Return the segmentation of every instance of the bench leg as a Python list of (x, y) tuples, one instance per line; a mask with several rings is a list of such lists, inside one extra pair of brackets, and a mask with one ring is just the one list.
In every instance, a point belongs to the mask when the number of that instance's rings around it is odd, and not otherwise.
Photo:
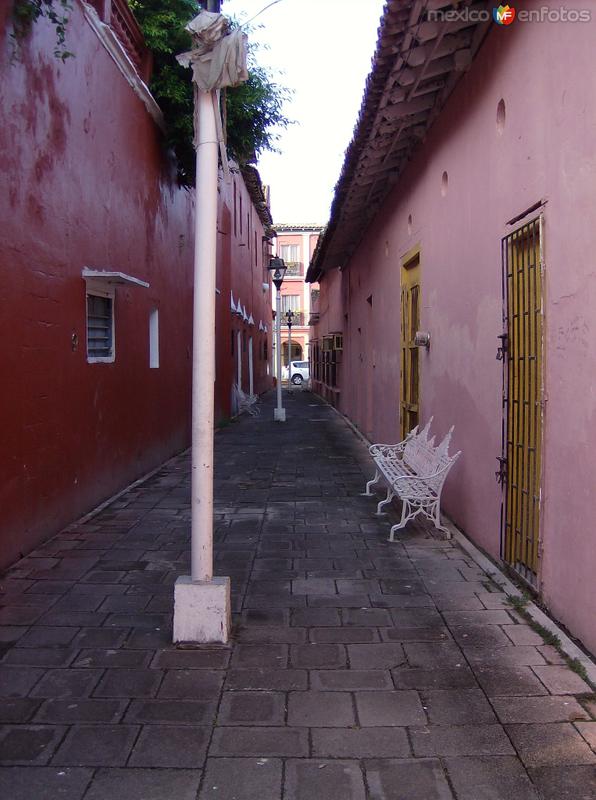
[(431, 518), (433, 522), (436, 529), (440, 530), (446, 534), (447, 538), (451, 538), (451, 534), (449, 530), (441, 524), (440, 511), (440, 502), (437, 501), (434, 506), (433, 511)]
[(391, 527), (389, 536), (388, 541), (393, 542), (395, 541), (394, 536), (396, 531), (404, 528), (409, 520), (409, 519), (417, 515), (411, 513), (411, 506), (407, 500), (402, 500), (402, 510), (400, 522), (396, 524)]
[(380, 477), (380, 472), (376, 468), (375, 475), (371, 480), (367, 482), (365, 492), (360, 495), (363, 496), (373, 496), (373, 492), (370, 491), (371, 487), (379, 481)]
[(394, 492), (388, 488), (386, 498), (378, 503), (377, 507), (376, 516), (382, 516), (385, 514), (382, 510), (383, 507), (391, 502), (394, 496)]

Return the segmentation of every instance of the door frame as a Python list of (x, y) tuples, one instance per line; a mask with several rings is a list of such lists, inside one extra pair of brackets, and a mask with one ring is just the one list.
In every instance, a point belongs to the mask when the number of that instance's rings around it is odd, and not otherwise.
[[(406, 345), (408, 340), (404, 327), (404, 291), (411, 291), (414, 286), (418, 286), (417, 305), (418, 326), (420, 322), (421, 300), (421, 248), (419, 243), (403, 255), (400, 264), (400, 373), (399, 398), (399, 427), (401, 434), (401, 440), (405, 438), (411, 427), (406, 417), (407, 405), (416, 405), (416, 411), (417, 423), (420, 419), (421, 382), (419, 352), (413, 341)], [(407, 374), (410, 361), (404, 357), (404, 351), (407, 347), (410, 351), (415, 350), (417, 355), (416, 404), (408, 403), (409, 392), (405, 390), (409, 382)], [(407, 275), (411, 279), (406, 283), (404, 279)]]

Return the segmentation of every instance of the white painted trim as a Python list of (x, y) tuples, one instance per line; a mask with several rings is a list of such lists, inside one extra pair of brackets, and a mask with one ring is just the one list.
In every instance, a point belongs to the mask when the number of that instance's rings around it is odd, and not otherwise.
[(253, 362), (253, 340), (250, 336), (248, 344), (248, 358), (249, 380), (249, 396), (253, 397), (254, 393), (254, 385)]
[(160, 365), (159, 328), (159, 308), (154, 308), (150, 311), (149, 322), (149, 365), (151, 369), (158, 369)]
[(86, 20), (134, 92), (144, 104), (148, 112), (161, 130), (165, 132), (165, 124), (162, 112), (146, 84), (139, 75), (136, 68), (112, 29), (101, 20), (95, 9), (84, 0), (78, 0)]
[(116, 284), (116, 285), (129, 284), (137, 285), (146, 288), (151, 287), (149, 283), (119, 271), (100, 270), (84, 267), (82, 270), (82, 277), (87, 281), (98, 282), (102, 282), (109, 285)]
[(237, 363), (237, 385), (239, 389), (242, 389), (242, 334), (239, 329), (236, 334)]

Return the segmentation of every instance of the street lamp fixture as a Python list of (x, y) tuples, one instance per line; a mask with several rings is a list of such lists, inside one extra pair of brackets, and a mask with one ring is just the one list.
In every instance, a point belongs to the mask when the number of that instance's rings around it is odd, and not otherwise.
[(274, 420), (282, 422), (286, 420), (285, 410), (282, 406), (281, 375), (281, 294), (280, 292), (286, 270), (286, 266), (284, 260), (278, 256), (270, 257), (268, 268), (272, 275), (272, 280), (276, 288), (276, 367), (277, 389), (277, 404), (274, 410)]
[(270, 259), (268, 269), (272, 274), (272, 279), (278, 291), (279, 292), (284, 279), (287, 268), (283, 259), (276, 256), (271, 258)]

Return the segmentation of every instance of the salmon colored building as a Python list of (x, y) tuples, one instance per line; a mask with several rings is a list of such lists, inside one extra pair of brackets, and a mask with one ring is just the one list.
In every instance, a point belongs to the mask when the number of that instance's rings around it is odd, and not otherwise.
[[(194, 192), (177, 185), (174, 166), (162, 148), (162, 115), (147, 87), (151, 59), (135, 21), (124, 0), (92, 5), (75, 0), (68, 25), (68, 43), (75, 55), (64, 63), (54, 57), (55, 30), (41, 19), (13, 56), (10, 3), (0, 11), (0, 333), (0, 566), (5, 566), (190, 443), (190, 405)], [(271, 306), (267, 272), (272, 220), (257, 172), (250, 168), (219, 184), (216, 419), (228, 418), (234, 411), (232, 385), (243, 365), (242, 387), (248, 391), (249, 353), (252, 348), (253, 387), (256, 394), (269, 388)], [(231, 312), (232, 294), (246, 313)]]
[(371, 442), (397, 442), (415, 425), (432, 417), (438, 442), (453, 424), (453, 450), (463, 452), (446, 482), (443, 509), (474, 542), (517, 577), (591, 651), (596, 652), (596, 552), (594, 529), (594, 494), (596, 467), (596, 277), (591, 258), (596, 246), (593, 217), (596, 206), (596, 73), (594, 69), (595, 10), (592, 3), (578, 2), (572, 22), (544, 16), (539, 2), (526, 2), (511, 25), (501, 24), (476, 6), (439, 9), (401, 0), (389, 0), (381, 23), (378, 44), (355, 131), (336, 190), (330, 221), (311, 263), (306, 279), (321, 283), (313, 333), (314, 387), (353, 421)]

